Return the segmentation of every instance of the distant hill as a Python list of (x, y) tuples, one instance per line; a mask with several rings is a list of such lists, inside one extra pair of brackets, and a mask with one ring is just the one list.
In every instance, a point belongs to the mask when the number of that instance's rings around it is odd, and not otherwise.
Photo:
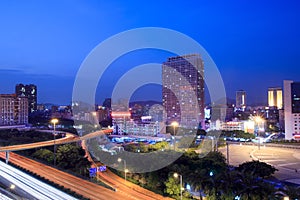
[(131, 107), (135, 105), (136, 104), (138, 104), (142, 106), (146, 106), (147, 105), (152, 106), (156, 104), (162, 105), (162, 102), (158, 101), (151, 100), (147, 101), (134, 101), (129, 103), (130, 108)]
[[(221, 99), (220, 99), (213, 103), (216, 105), (221, 104), (223, 104), (225, 102), (230, 105), (235, 104), (235, 100), (230, 98), (223, 98)], [(209, 104), (211, 104), (210, 102)]]

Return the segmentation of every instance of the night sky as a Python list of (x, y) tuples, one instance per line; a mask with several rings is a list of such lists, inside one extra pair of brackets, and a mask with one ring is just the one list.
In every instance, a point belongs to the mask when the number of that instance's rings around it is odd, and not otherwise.
[[(72, 96), (72, 89), (76, 74), (81, 64), (90, 51), (107, 38), (128, 29), (151, 26), (169, 28), (183, 33), (194, 39), (203, 46), (215, 62), (220, 71), (224, 81), (228, 98), (234, 98), (236, 90), (245, 89), (250, 103), (267, 102), (267, 87), (282, 86), (284, 79), (300, 81), (300, 1), (262, 1), (256, 0), (216, 1), (212, 0), (206, 1), (127, 1), (77, 0), (27, 1), (2, 0), (0, 6), (0, 93), (13, 93), (16, 83), (32, 83), (38, 85), (38, 103), (70, 104)], [(110, 94), (109, 90), (113, 87), (112, 83), (118, 80), (122, 73), (134, 66), (145, 63), (154, 62), (163, 63), (171, 53), (154, 50), (146, 50), (132, 53), (117, 60), (113, 63), (109, 72), (113, 72), (108, 78), (100, 81), (96, 99), (99, 103)], [(135, 100), (148, 99), (161, 100), (160, 87), (154, 85), (139, 89), (131, 99)], [(156, 91), (152, 93), (146, 92), (150, 90)]]

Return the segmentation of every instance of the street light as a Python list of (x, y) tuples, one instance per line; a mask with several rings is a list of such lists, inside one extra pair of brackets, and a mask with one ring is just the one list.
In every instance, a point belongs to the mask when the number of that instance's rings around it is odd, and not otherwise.
[(13, 184), (11, 184), (10, 187), (11, 190), (15, 189), (15, 185)]
[(173, 125), (173, 130), (174, 144), (174, 152), (176, 149), (176, 137), (175, 139), (176, 127), (180, 126), (179, 125), (179, 123), (175, 121), (174, 120), (171, 124), (172, 127)]
[(126, 175), (129, 171), (126, 167), (126, 163), (125, 159), (118, 158), (118, 160), (117, 160), (119, 163), (122, 162), (123, 159), (124, 165), (124, 174), (125, 182), (127, 180)]
[(56, 137), (55, 139), (56, 131), (56, 124), (58, 123), (58, 119), (55, 118), (51, 120), (51, 123), (53, 123), (54, 129), (53, 128), (54, 132), (53, 130), (54, 140), (54, 167), (56, 164), (56, 146), (55, 141)]
[(263, 123), (264, 121), (264, 119), (260, 116), (255, 116), (254, 118), (254, 122), (255, 121), (257, 126), (256, 131), (257, 129), (258, 143), (258, 148), (260, 151), (260, 144), (261, 140), (259, 136), (260, 123)]
[(182, 184), (183, 184), (182, 181), (183, 183), (182, 179), (182, 175), (178, 174), (179, 173), (175, 173), (172, 175), (176, 178), (180, 177), (180, 199), (182, 200), (182, 191), (183, 187)]

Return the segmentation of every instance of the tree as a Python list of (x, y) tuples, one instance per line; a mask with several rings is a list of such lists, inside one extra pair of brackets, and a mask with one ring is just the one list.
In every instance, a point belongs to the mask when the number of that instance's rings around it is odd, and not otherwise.
[(84, 168), (89, 167), (90, 163), (89, 162), (85, 156), (85, 151), (80, 147), (73, 144), (64, 144), (66, 145), (59, 146), (57, 150), (57, 160), (58, 166), (63, 168), (66, 169), (70, 169), (75, 170)]
[(171, 174), (168, 179), (165, 183), (166, 188), (165, 191), (168, 194), (173, 197), (178, 197), (180, 194), (180, 185), (177, 178), (176, 180)]
[(241, 172), (247, 173), (252, 175), (255, 176), (263, 178), (269, 177), (273, 174), (274, 174), (277, 169), (270, 165), (266, 163), (258, 161), (249, 161), (251, 162), (246, 162), (240, 165), (239, 166), (237, 169), (238, 170)]
[(284, 190), (284, 194), (290, 198), (291, 199), (296, 199), (298, 198), (299, 200), (300, 196), (300, 187), (286, 186), (285, 186)]
[(49, 163), (52, 163), (54, 158), (54, 156), (53, 152), (47, 149), (41, 149), (37, 151), (32, 155), (34, 158), (41, 159)]

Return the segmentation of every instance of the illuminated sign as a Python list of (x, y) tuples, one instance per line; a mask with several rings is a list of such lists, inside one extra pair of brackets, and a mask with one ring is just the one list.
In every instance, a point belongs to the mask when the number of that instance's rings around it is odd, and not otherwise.
[(107, 168), (104, 164), (103, 166), (98, 167), (98, 171), (103, 172), (107, 170)]

